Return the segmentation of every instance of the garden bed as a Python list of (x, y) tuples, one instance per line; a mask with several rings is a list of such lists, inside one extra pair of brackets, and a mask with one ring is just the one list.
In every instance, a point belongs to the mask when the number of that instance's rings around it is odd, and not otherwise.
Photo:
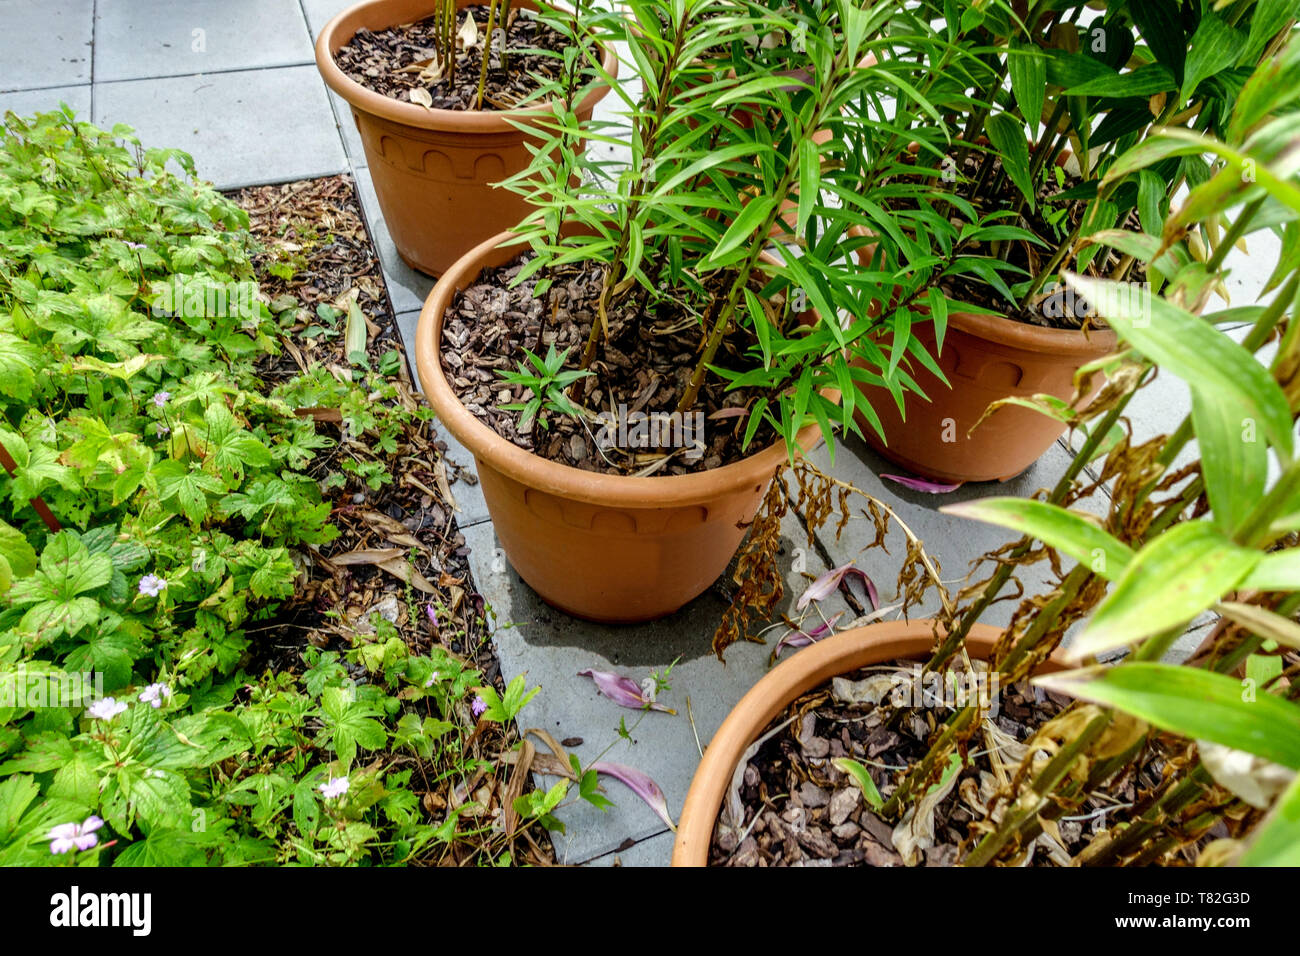
[[(263, 290), (275, 306), (296, 303), (279, 313), (285, 351), (265, 359), (258, 370), (267, 383), (283, 382), (323, 368), (336, 380), (350, 377), (346, 330), (350, 304), (356, 302), (365, 321), (367, 365), (380, 372), (383, 384), (367, 394), (372, 430), (351, 435), (340, 408), (313, 405), (303, 409), (336, 444), (319, 452), (308, 471), (326, 487), (339, 537), (318, 549), (298, 580), (298, 591), (267, 627), (275, 642), (262, 646), (258, 661), (279, 673), (303, 674), (303, 656), (313, 649), (345, 657), (359, 648), (382, 657), (375, 647), (396, 637), (414, 654), (449, 658), (504, 692), (497, 660), (489, 644), (484, 604), (470, 577), (465, 540), (456, 526), (453, 482), (476, 482), (473, 473), (445, 457), (446, 448), (412, 383), (401, 339), (350, 176), (243, 189), (231, 197), (250, 214), (250, 230), (265, 248), (254, 260)], [(518, 739), (512, 724), (480, 722), (467, 699), (452, 709), (460, 743), (426, 760), (406, 752), (385, 754), (390, 771), (412, 771), (410, 787), (425, 811), (435, 819), (472, 798), (483, 806), (468, 815), (499, 821), (510, 768), (501, 759)], [(546, 864), (553, 858), (545, 835), (518, 847), (528, 862)], [(463, 862), (475, 856), (474, 847), (452, 843), (443, 862)], [(367, 667), (361, 662), (345, 664), (354, 680), (367, 681)]]

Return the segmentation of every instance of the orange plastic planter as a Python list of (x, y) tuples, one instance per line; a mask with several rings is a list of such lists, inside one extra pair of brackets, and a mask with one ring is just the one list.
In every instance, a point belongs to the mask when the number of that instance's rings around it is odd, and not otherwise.
[[(735, 769), (745, 751), (786, 707), (801, 695), (833, 679), (861, 668), (899, 659), (925, 659), (935, 646), (934, 623), (930, 620), (874, 624), (841, 632), (800, 650), (766, 674), (739, 701), (710, 740), (695, 773), (679, 821), (672, 859), (672, 866), (706, 866), (717, 818)], [(972, 657), (986, 660), (1002, 632), (997, 628), (976, 624), (966, 638), (965, 647)], [(1066, 668), (1055, 655), (1042, 665), (1040, 672), (1048, 673)]]
[[(514, 111), (464, 111), (432, 109), (380, 95), (356, 83), (338, 68), (333, 55), (361, 28), (379, 30), (425, 18), (435, 10), (431, 0), (367, 0), (336, 15), (319, 34), (315, 49), (316, 64), (326, 84), (348, 102), (360, 136), (383, 216), (401, 258), (411, 267), (435, 276), (442, 274), (457, 258), (481, 242), (517, 225), (532, 210), (523, 197), (493, 185), (527, 168), (532, 158), (526, 145), (533, 137), (512, 123), (551, 112), (549, 102)], [(610, 87), (601, 84), (588, 92), (576, 111), (585, 122)], [(611, 49), (604, 50), (603, 67), (613, 77), (617, 72), (617, 58)], [(457, 0), (459, 10), (481, 0)], [(526, 0), (515, 5), (533, 9)]]
[[(445, 427), (474, 455), (481, 486), (502, 548), (514, 569), (547, 603), (575, 616), (603, 622), (638, 622), (669, 614), (703, 592), (726, 569), (776, 472), (788, 462), (785, 444), (780, 441), (740, 461), (716, 469), (677, 476), (628, 477), (584, 471), (541, 458), (498, 436), (464, 407), (444, 377), (439, 356), (444, 314), (456, 292), (473, 282), (482, 270), (504, 263), (520, 253), (521, 245), (501, 246), (512, 237), (504, 232), (467, 253), (442, 276), (426, 301), (419, 320), (415, 360), (423, 391)], [(811, 424), (798, 435), (805, 451), (820, 439), (819, 428)]]

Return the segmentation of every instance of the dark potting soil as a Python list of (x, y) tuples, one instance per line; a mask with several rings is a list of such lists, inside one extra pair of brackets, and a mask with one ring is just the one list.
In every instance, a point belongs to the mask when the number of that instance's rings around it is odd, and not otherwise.
[[(526, 350), (543, 357), (552, 345), (559, 354), (568, 350), (564, 368), (577, 369), (595, 317), (603, 272), (598, 268), (571, 266), (551, 275), (552, 285), (540, 298), (533, 293), (540, 275), (531, 276), (512, 289), (510, 283), (526, 261), (526, 255), (502, 267), (483, 271), (478, 280), (456, 296), (444, 320), (442, 358), (444, 375), (466, 408), (500, 436), (547, 459), (589, 471), (628, 475), (677, 475), (715, 468), (737, 461), (777, 441), (776, 433), (767, 423), (759, 427), (747, 449), (741, 447), (747, 416), (743, 411), (762, 393), (754, 389), (726, 390), (716, 374), (707, 377), (692, 412), (650, 423), (639, 417), (673, 413), (697, 362), (702, 333), (699, 316), (674, 301), (644, 308), (634, 294), (609, 311), (610, 334), (597, 351), (581, 404), (593, 416), (604, 414), (607, 418), (578, 420), (568, 415), (548, 415), (548, 424), (520, 430), (522, 411), (500, 407), (529, 400), (527, 387), (507, 385), (496, 372), (517, 370)], [(718, 349), (714, 364), (726, 368), (746, 368), (754, 361), (743, 354), (747, 344), (735, 335)]]
[[(775, 719), (760, 739), (775, 730), (745, 766), (738, 793), (744, 816), (737, 826), (728, 825), (726, 798), (708, 858), (714, 866), (953, 866), (971, 846), (972, 823), (988, 820), (988, 805), (998, 790), (999, 772), (1013, 779), (1025, 749), (1023, 743), (1042, 725), (1063, 710), (1069, 700), (1022, 683), (1002, 688), (993, 728), (972, 738), (968, 764), (916, 805), (915, 814), (896, 828), (867, 808), (852, 777), (833, 763), (843, 756), (863, 764), (886, 801), (894, 791), (902, 769), (919, 762), (950, 710), (939, 705), (902, 710), (902, 719), (892, 721), (891, 682), (915, 679), (920, 664), (894, 661), (846, 675), (802, 696)], [(1110, 824), (1109, 811), (1087, 820), (1074, 819), (1117, 805), (1094, 797), (1070, 817), (1057, 821), (1055, 834), (1040, 834), (1032, 848), (1031, 865), (1064, 865), (1092, 839), (1094, 827)], [(1121, 804), (1131, 804), (1139, 786), (1150, 789), (1159, 779), (1159, 765), (1152, 761), (1108, 793)]]
[[(486, 45), (487, 5), (472, 5), (457, 13), (455, 70), (449, 79), (438, 61), (434, 17), (377, 31), (361, 29), (334, 55), (337, 65), (350, 78), (370, 90), (398, 100), (420, 103), (426, 92), (432, 109), (475, 110), (483, 55)], [(539, 78), (554, 80), (562, 74), (561, 53), (569, 43), (562, 33), (538, 21), (529, 11), (511, 10), (506, 35), (506, 68), (501, 65), (500, 26), (494, 27), (483, 104), (484, 109), (511, 109), (540, 88)], [(466, 47), (462, 36), (467, 18), (474, 20), (477, 38)]]

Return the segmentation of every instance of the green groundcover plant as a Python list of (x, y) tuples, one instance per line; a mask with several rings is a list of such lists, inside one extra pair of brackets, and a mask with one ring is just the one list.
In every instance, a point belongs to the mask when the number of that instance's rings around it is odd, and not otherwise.
[[(0, 156), (0, 439), (13, 465), (0, 489), (0, 865), (392, 864), (429, 858), (453, 840), (474, 838), (488, 860), (510, 858), (453, 812), (430, 818), (417, 793), (476, 768), (452, 709), (468, 706), (482, 675), (440, 649), (417, 656), (375, 615), (376, 640), (343, 653), (310, 649), (294, 673), (270, 670), (263, 644), (281, 604), (294, 593), (300, 552), (332, 541), (331, 505), (306, 468), (332, 441), (295, 407), (338, 406), (352, 434), (384, 437), (394, 426), (381, 399), (394, 389), (382, 372), (355, 367), (350, 382), (314, 370), (269, 390), (258, 378), (258, 361), (280, 350), (278, 325), (257, 289), (246, 213), (194, 177), (192, 159), (176, 150), (142, 149), (126, 127), (100, 131), (68, 112), (5, 118)], [(520, 680), (502, 697), (483, 687), (473, 717), (508, 722), (530, 696)], [(33, 506), (42, 500), (62, 528), (42, 522)], [(412, 783), (413, 764), (430, 777)], [(386, 473), (356, 477), (381, 484)], [(537, 817), (528, 798), (521, 816)]]

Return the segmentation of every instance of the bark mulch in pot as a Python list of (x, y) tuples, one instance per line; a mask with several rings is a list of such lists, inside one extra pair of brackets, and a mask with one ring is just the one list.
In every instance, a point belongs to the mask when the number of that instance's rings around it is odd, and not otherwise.
[[(438, 60), (434, 17), (373, 32), (362, 28), (334, 54), (339, 68), (355, 82), (381, 95), (438, 109), (469, 110), (478, 108), (477, 93), (486, 41), (488, 6), (473, 4), (458, 13), (455, 68), (450, 79)], [(506, 35), (506, 66), (502, 68), (500, 29), (494, 26), (483, 104), (484, 109), (512, 109), (540, 88), (539, 77), (554, 81), (562, 74), (562, 52), (569, 43), (563, 34), (535, 18), (530, 11), (511, 10)], [(467, 17), (473, 19), (474, 29), (466, 29)]]
[[(515, 371), (526, 350), (543, 357), (552, 345), (559, 354), (568, 349), (566, 368), (577, 368), (597, 311), (602, 275), (601, 268), (563, 266), (544, 295), (535, 298), (536, 274), (510, 289), (510, 283), (527, 259), (522, 257), (512, 263), (486, 271), (454, 299), (444, 321), (441, 351), (444, 375), (466, 408), (500, 436), (544, 458), (584, 470), (623, 475), (678, 475), (727, 465), (769, 446), (778, 436), (768, 424), (760, 426), (747, 448), (741, 447), (746, 418), (742, 411), (763, 392), (745, 388), (728, 391), (715, 374), (708, 377), (694, 408), (702, 418), (682, 418), (680, 432), (665, 424), (655, 429), (670, 441), (653, 446), (650, 426), (639, 436), (631, 414), (672, 414), (697, 361), (701, 332), (700, 317), (688, 306), (671, 299), (647, 306), (634, 294), (609, 311), (610, 334), (598, 350), (581, 404), (590, 414), (583, 422), (564, 415), (548, 415), (548, 425), (520, 429), (521, 411), (501, 407), (528, 400), (529, 389), (504, 383), (498, 371)], [(718, 350), (714, 365), (742, 369), (757, 361), (744, 353), (746, 344), (735, 335)], [(617, 421), (618, 407), (625, 406), (631, 426), (624, 442), (613, 428), (602, 433), (600, 412)], [(697, 447), (673, 440), (694, 436), (703, 443)]]
[[(1003, 689), (991, 724), (973, 738), (966, 766), (945, 777), (897, 826), (869, 810), (854, 779), (833, 762), (848, 757), (865, 766), (885, 801), (893, 793), (901, 770), (922, 758), (951, 709), (941, 706), (896, 708), (890, 704), (896, 686), (912, 684), (921, 665), (911, 662), (893, 662), (837, 678), (793, 702), (758, 739), (762, 742), (744, 768), (738, 791), (728, 793), (717, 823), (708, 861), (715, 866), (951, 866), (971, 848), (972, 823), (989, 819), (988, 807), (1002, 780), (1013, 778), (1026, 750), (1024, 743), (1038, 728), (1061, 712), (1069, 700), (1022, 683)], [(1149, 790), (1159, 783), (1162, 758), (1148, 753), (1139, 768), (1093, 797), (1076, 813), (1057, 822), (1055, 834), (1040, 834), (1028, 852), (1030, 865), (1064, 865), (1088, 843), (1096, 829), (1111, 823), (1111, 811), (1133, 803), (1139, 791)], [(727, 804), (742, 809), (737, 821)]]

